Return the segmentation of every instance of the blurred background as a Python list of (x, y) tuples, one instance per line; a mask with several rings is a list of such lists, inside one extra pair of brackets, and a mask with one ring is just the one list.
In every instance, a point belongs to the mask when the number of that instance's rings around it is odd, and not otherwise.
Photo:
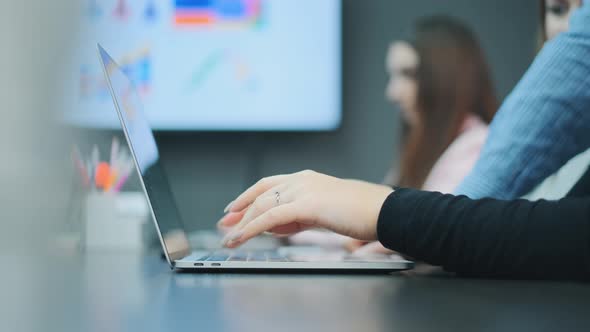
[[(260, 111), (262, 120), (252, 123), (243, 116), (230, 116), (236, 109), (224, 109), (231, 125), (223, 126), (213, 115), (208, 123), (188, 123), (177, 113), (173, 122), (152, 115), (162, 158), (182, 219), (190, 231), (212, 228), (228, 202), (259, 178), (268, 175), (312, 169), (337, 176), (379, 182), (399, 157), (399, 142), (401, 130), (400, 111), (386, 100), (385, 93), (388, 78), (385, 68), (385, 55), (392, 41), (406, 36), (417, 18), (433, 14), (448, 14), (460, 19), (474, 30), (487, 56), (499, 99), (503, 99), (526, 70), (537, 50), (539, 15), (537, 1), (512, 1), (474, 2), (466, 0), (434, 1), (351, 0), (301, 1), (263, 0), (244, 2), (260, 6), (260, 12), (245, 14), (243, 21), (261, 34), (270, 34), (277, 24), (294, 36), (293, 43), (280, 43), (280, 34), (266, 38), (245, 57), (276, 53), (276, 48), (294, 47), (304, 53), (286, 59), (267, 56), (259, 64), (278, 63), (269, 73), (270, 82), (246, 81), (247, 88), (264, 90), (264, 84), (273, 86), (275, 92), (284, 89), (285, 110), (305, 116), (292, 120), (298, 125), (292, 127), (276, 118), (274, 124), (263, 120), (276, 109), (259, 109), (264, 102), (253, 103), (242, 95), (226, 95), (227, 99), (237, 98), (247, 111)], [(75, 188), (76, 171), (71, 162), (72, 146), (77, 145), (84, 160), (91, 154), (92, 146), (96, 144), (102, 155), (108, 155), (112, 136), (119, 132), (110, 127), (108, 116), (78, 117), (70, 113), (97, 110), (114, 115), (114, 108), (108, 98), (98, 102), (85, 102), (81, 95), (83, 87), (90, 89), (98, 61), (94, 53), (88, 54), (87, 47), (101, 41), (117, 60), (127, 64), (139, 58), (139, 71), (146, 44), (152, 48), (154, 72), (170, 65), (170, 72), (153, 77), (159, 83), (144, 97), (147, 104), (161, 105), (154, 112), (175, 112), (178, 107), (196, 107), (175, 97), (173, 88), (184, 78), (173, 59), (192, 47), (198, 51), (217, 33), (231, 35), (237, 46), (245, 47), (248, 40), (256, 41), (238, 27), (228, 26), (217, 32), (213, 28), (190, 30), (190, 18), (184, 18), (175, 11), (184, 1), (42, 1), (18, 2), (2, 0), (0, 21), (3, 50), (0, 54), (1, 82), (0, 163), (0, 215), (9, 228), (0, 244), (12, 249), (33, 235), (39, 238), (65, 228), (70, 221), (72, 198), (80, 194)], [(170, 44), (159, 28), (152, 26), (145, 36), (134, 38), (142, 26), (130, 27), (140, 16), (170, 29), (180, 29), (183, 38), (170, 37)], [(138, 178), (133, 174), (122, 191), (139, 191)], [(142, 89), (141, 80), (151, 78), (135, 72), (132, 77)], [(312, 65), (308, 72), (284, 64)], [(157, 51), (165, 50), (167, 61), (156, 59)], [(211, 88), (202, 97), (224, 93)], [(208, 60), (197, 53), (195, 63)], [(159, 101), (153, 96), (159, 91), (169, 91), (158, 96)], [(206, 5), (207, 1), (196, 1), (197, 5)], [(291, 8), (297, 15), (286, 15)], [(35, 239), (23, 247), (40, 242)], [(93, 121), (101, 125), (93, 129)], [(306, 77), (310, 85), (305, 89)]]
[(342, 4), (342, 119), (340, 127), (334, 131), (320, 132), (205, 133), (201, 132), (161, 133), (157, 135), (166, 169), (184, 221), (189, 229), (209, 228), (218, 220), (225, 205), (238, 193), (263, 176), (312, 169), (342, 177), (362, 179), (375, 182), (381, 181), (394, 159), (399, 156), (400, 112), (384, 98), (387, 79), (385, 68), (385, 54), (390, 43), (404, 35), (418, 17), (438, 13), (446, 13), (462, 19), (470, 25), (478, 36), (488, 57), (500, 100), (510, 91), (529, 65), (536, 52), (538, 10), (536, 1), (499, 1), (474, 3), (466, 0), (436, 1), (344, 0)]

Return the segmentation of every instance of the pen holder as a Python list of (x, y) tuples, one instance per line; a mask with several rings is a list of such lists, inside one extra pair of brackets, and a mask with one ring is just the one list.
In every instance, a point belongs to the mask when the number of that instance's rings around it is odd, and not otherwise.
[(111, 193), (93, 192), (88, 195), (86, 199), (84, 245), (86, 250), (110, 250), (141, 251), (147, 248), (156, 235), (144, 194), (140, 192), (118, 193)]

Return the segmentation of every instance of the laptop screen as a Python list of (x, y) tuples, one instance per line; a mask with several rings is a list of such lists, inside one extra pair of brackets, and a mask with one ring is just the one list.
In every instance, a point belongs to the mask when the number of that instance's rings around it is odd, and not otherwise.
[(167, 179), (162, 167), (156, 142), (149, 124), (143, 112), (138, 94), (133, 84), (127, 76), (104, 49), (99, 45), (99, 53), (106, 77), (107, 83), (110, 87), (114, 103), (130, 149), (135, 161), (155, 221), (164, 250), (170, 263), (187, 255), (190, 251), (189, 244)]

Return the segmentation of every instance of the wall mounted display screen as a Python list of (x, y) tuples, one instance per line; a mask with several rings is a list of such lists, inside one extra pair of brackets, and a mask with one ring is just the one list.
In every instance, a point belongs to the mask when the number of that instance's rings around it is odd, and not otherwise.
[(100, 43), (112, 55), (133, 82), (140, 93), (146, 114), (153, 128), (161, 130), (244, 131), (297, 131), (330, 130), (338, 127), (341, 119), (341, 4), (339, 0), (83, 0), (80, 27), (71, 57), (66, 63), (63, 107), (65, 121), (78, 126), (115, 129), (118, 123), (97, 57), (96, 44)]

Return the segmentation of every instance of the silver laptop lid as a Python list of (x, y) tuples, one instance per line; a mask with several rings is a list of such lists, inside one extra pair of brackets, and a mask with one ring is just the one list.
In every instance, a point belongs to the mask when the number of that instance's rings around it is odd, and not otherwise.
[(151, 129), (142, 109), (140, 99), (135, 87), (131, 81), (111, 57), (101, 46), (97, 45), (100, 59), (105, 75), (129, 148), (134, 159), (135, 165), (153, 217), (166, 258), (171, 267), (175, 266), (174, 261), (182, 258), (190, 253), (189, 243), (165, 174), (162, 167), (157, 146)]

